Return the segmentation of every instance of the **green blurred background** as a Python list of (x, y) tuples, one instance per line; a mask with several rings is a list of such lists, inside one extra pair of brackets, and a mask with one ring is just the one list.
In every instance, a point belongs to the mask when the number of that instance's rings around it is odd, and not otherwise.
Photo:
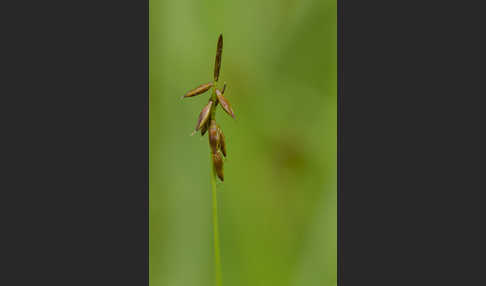
[(320, 0), (246, 1), (150, 0), (149, 29), (150, 55), (150, 270), (150, 286), (213, 285), (213, 254), (211, 212), (210, 160), (207, 136), (190, 136), (202, 108), (207, 102), (210, 93), (183, 100), (179, 99), (189, 90), (212, 80), (217, 38), (223, 32), (224, 43), (220, 81), (229, 83), (224, 96), (232, 103), (236, 116), (234, 121), (218, 107), (217, 119), (226, 137), (228, 157), (225, 163), (225, 182), (218, 184), (223, 285), (280, 285), (337, 285), (337, 145), (337, 38), (336, 1)]

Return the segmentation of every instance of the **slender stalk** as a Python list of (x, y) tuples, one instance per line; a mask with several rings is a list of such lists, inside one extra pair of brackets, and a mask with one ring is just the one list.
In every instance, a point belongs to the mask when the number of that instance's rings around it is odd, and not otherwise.
[(211, 176), (212, 194), (212, 204), (213, 210), (212, 214), (213, 224), (214, 248), (214, 259), (215, 281), (215, 286), (221, 286), (222, 284), (221, 260), (220, 256), (219, 237), (218, 209), (217, 195), (216, 180), (216, 173), (211, 163), (211, 173), (210, 178)]

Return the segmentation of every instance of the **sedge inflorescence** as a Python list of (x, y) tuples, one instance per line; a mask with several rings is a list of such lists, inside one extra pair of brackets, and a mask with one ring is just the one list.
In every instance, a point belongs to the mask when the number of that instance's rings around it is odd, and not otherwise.
[(202, 94), (212, 88), (212, 92), (209, 101), (200, 113), (194, 132), (200, 131), (202, 137), (207, 132), (208, 134), (212, 160), (214, 170), (221, 181), (224, 181), (223, 166), (223, 155), (226, 159), (227, 154), (226, 149), (225, 137), (220, 127), (217, 123), (215, 118), (217, 105), (220, 105), (227, 114), (234, 118), (234, 112), (228, 100), (223, 96), (226, 89), (226, 81), (221, 90), (217, 86), (221, 65), (223, 41), (222, 35), (220, 35), (218, 39), (214, 71), (214, 81), (201, 85), (185, 94), (182, 98), (187, 98)]

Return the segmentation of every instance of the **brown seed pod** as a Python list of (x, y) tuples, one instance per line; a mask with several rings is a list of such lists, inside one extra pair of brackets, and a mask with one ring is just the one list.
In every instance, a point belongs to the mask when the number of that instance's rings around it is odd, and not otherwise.
[(218, 81), (220, 71), (221, 61), (222, 54), (223, 42), (222, 34), (221, 33), (218, 39), (216, 55), (214, 71), (214, 81)]
[(226, 82), (224, 82), (224, 85), (222, 90), (221, 93), (224, 94), (226, 87)]
[(217, 88), (216, 90), (216, 94), (219, 102), (227, 114), (234, 118), (234, 112), (229, 102), (222, 94)]
[(220, 153), (219, 152), (212, 155), (212, 157), (214, 170), (215, 170), (217, 175), (221, 181), (224, 181), (223, 166), (223, 161)]
[(206, 124), (203, 125), (201, 129), (201, 136), (205, 136), (204, 135), (208, 129), (209, 127), (209, 119), (206, 123)]
[(209, 101), (207, 105), (203, 108), (199, 116), (198, 121), (196, 126), (195, 131), (197, 131), (206, 124), (210, 116), (211, 110), (212, 104), (213, 106), (213, 101)]
[(188, 97), (192, 97), (203, 93), (210, 89), (214, 84), (215, 83), (211, 82), (209, 83), (203, 84), (192, 90), (186, 93), (183, 97), (184, 98)]
[(217, 125), (215, 120), (211, 120), (210, 124), (209, 125), (209, 136), (208, 134), (209, 139), (209, 143), (213, 154), (216, 154), (220, 144), (220, 139)]
[(219, 126), (218, 125), (218, 130), (220, 142), (220, 149), (222, 153), (224, 156), (224, 157), (228, 156), (226, 154), (226, 151), (225, 138), (223, 133)]

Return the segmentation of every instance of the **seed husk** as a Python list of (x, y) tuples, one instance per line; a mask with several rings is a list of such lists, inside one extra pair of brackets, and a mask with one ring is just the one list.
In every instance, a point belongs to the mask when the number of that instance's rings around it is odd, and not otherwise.
[(224, 156), (224, 157), (228, 156), (226, 154), (226, 150), (225, 139), (224, 135), (220, 127), (218, 125), (218, 130), (220, 142), (220, 149), (222, 153)]
[(226, 87), (227, 83), (226, 85), (226, 82), (224, 82), (224, 85), (222, 90), (221, 93), (224, 94)]
[(205, 136), (204, 135), (208, 129), (209, 125), (209, 121), (207, 121), (206, 124), (203, 125), (201, 129), (201, 136)]
[(203, 127), (207, 122), (210, 116), (211, 110), (212, 104), (213, 106), (213, 101), (209, 101), (207, 105), (203, 108), (199, 116), (195, 131), (197, 131)]
[(220, 139), (217, 125), (215, 120), (211, 120), (209, 127), (209, 133), (208, 138), (209, 136), (209, 141), (212, 153), (215, 154), (216, 154), (220, 144)]
[(215, 83), (211, 82), (209, 83), (203, 84), (192, 90), (186, 93), (183, 97), (184, 98), (188, 97), (192, 97), (203, 93), (210, 89), (214, 84)]
[(221, 61), (222, 54), (223, 42), (222, 34), (221, 33), (218, 39), (216, 55), (214, 71), (214, 81), (218, 81), (220, 71)]
[(217, 175), (221, 181), (224, 181), (223, 165), (223, 161), (220, 153), (219, 152), (212, 155), (213, 165)]
[(227, 114), (234, 118), (234, 112), (228, 100), (224, 97), (219, 89), (216, 89), (216, 94), (219, 102)]

